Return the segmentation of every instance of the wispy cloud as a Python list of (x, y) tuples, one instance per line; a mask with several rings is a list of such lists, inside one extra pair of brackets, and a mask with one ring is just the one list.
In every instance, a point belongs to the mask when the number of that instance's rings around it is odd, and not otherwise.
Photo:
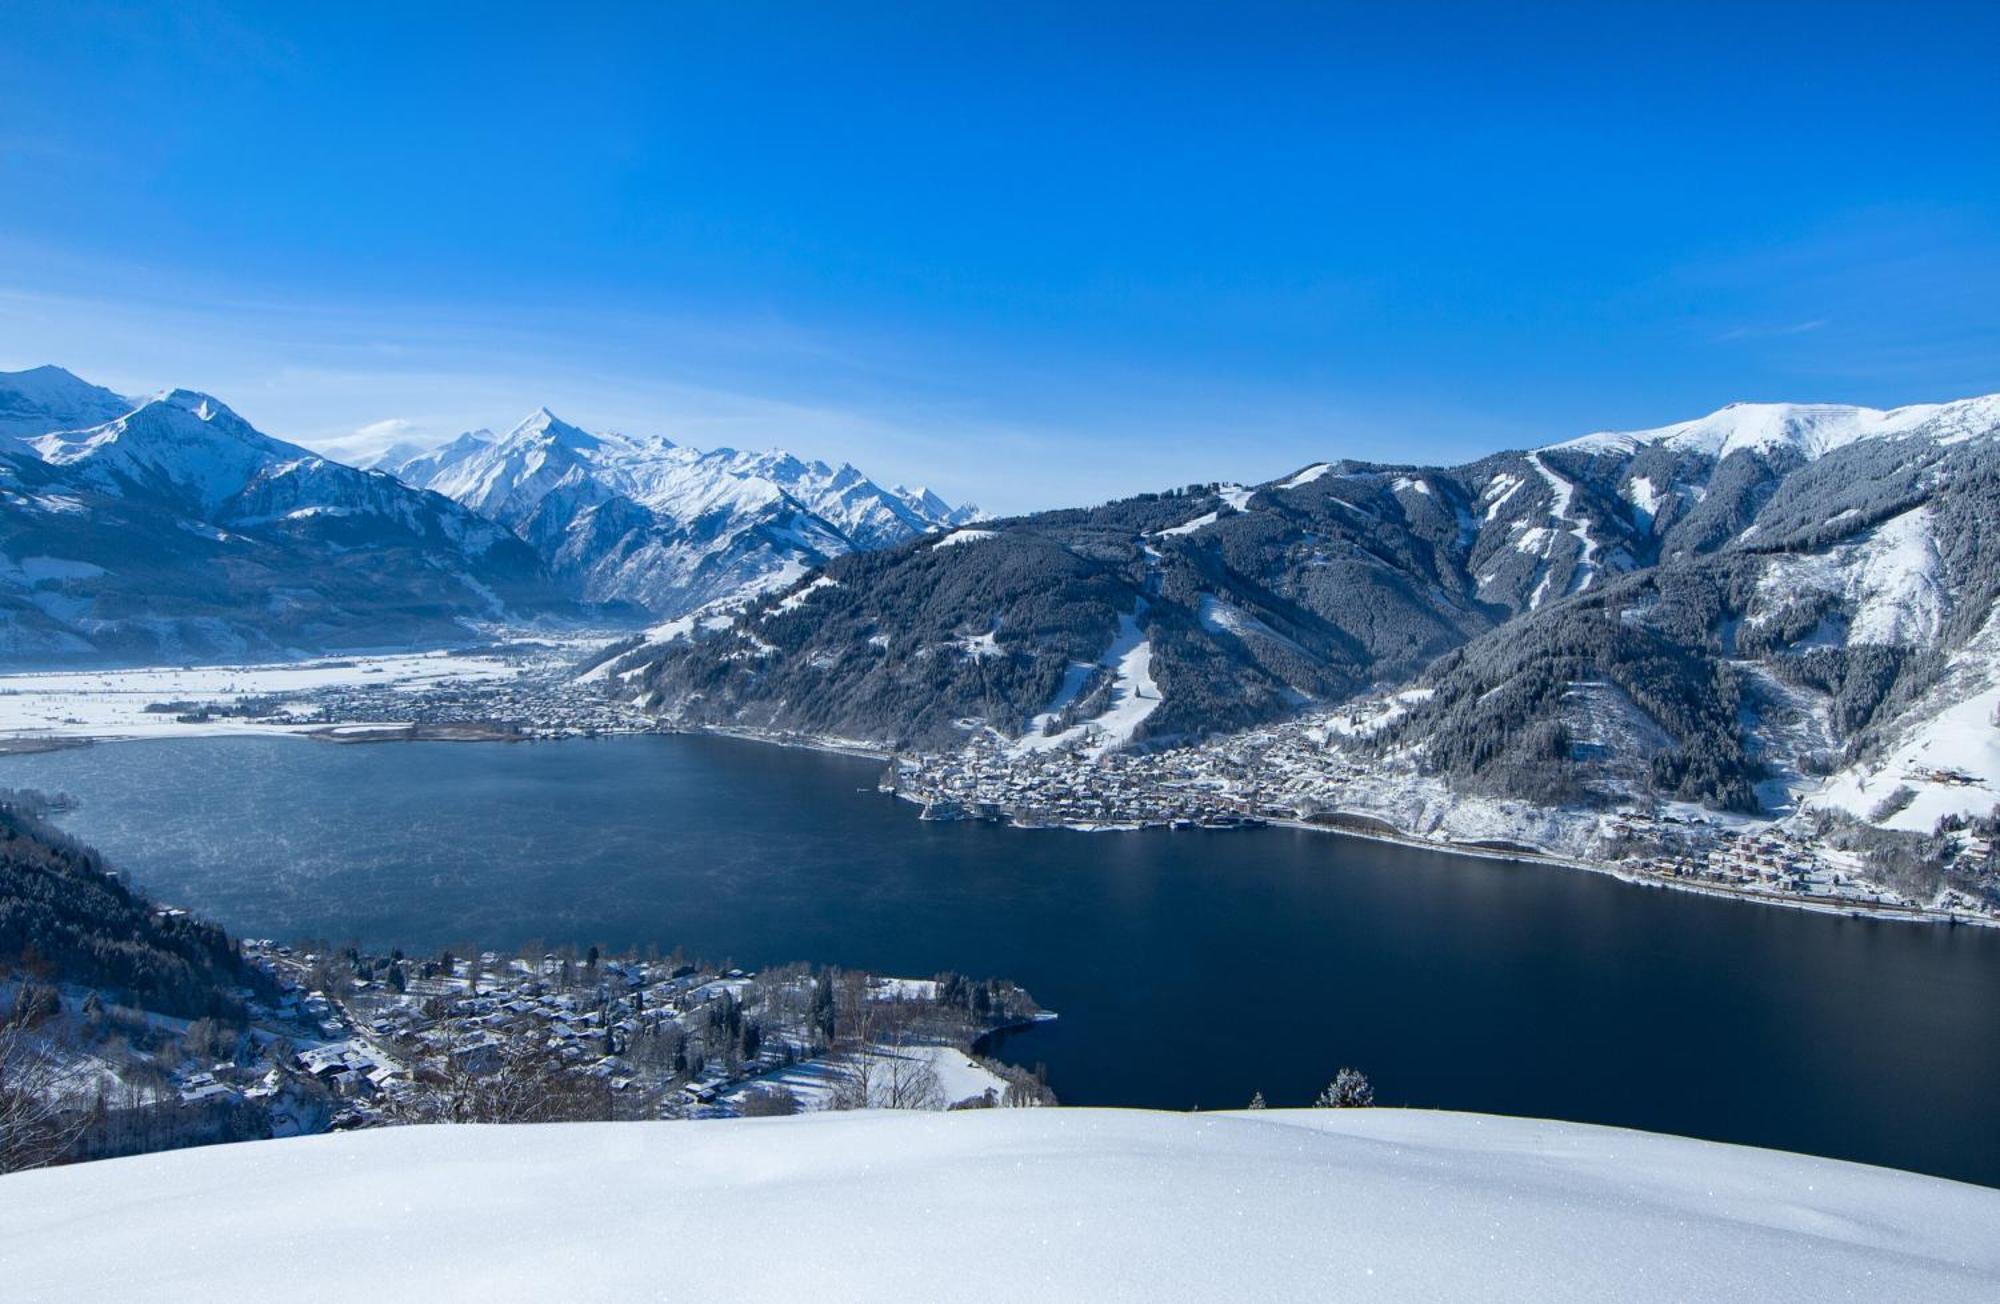
[(336, 459), (357, 465), (368, 465), (393, 448), (428, 447), (440, 438), (417, 423), (401, 417), (393, 417), (367, 423), (346, 434), (332, 434), (316, 437), (312, 445), (316, 450)]
[(1802, 335), (1822, 329), (1828, 324), (1826, 319), (1816, 319), (1772, 325), (1745, 325), (1726, 330), (1714, 337), (1717, 343), (1752, 340), (1785, 338)]
[(1699, 308), (1689, 336), (1704, 346), (1735, 345), (1734, 355), (1754, 359), (1766, 389), (1775, 382), (1812, 387), (1809, 396), (1888, 405), (1985, 393), (1999, 383), (2000, 334), (1989, 306), (2000, 286), (2000, 234), (1988, 212), (1944, 205), (1872, 207), (1817, 224), (1788, 238), (1678, 268), (1666, 292)]

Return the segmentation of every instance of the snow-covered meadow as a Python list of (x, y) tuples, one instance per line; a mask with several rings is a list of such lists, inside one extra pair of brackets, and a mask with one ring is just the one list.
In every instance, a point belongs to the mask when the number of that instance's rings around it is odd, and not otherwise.
[(1711, 1300), (1991, 1300), (2000, 1294), (2000, 1191), (1840, 1162), (1606, 1128), (1486, 1116), (1379, 1109), (1189, 1114), (1032, 1108), (932, 1114), (887, 1111), (693, 1123), (399, 1128), (157, 1154), (0, 1178), (0, 1280), (17, 1303), (258, 1298), (276, 1289), (445, 1301), (685, 1298), (751, 1300)]
[(227, 705), (249, 698), (290, 697), (332, 688), (367, 687), (414, 692), (449, 682), (497, 683), (518, 678), (529, 665), (518, 657), (433, 651), (373, 656), (355, 656), (266, 664), (33, 672), (0, 675), (0, 738), (118, 738), (285, 732), (295, 727), (244, 718), (219, 716), (201, 722), (182, 722), (170, 711), (147, 711), (149, 705), (182, 701)]

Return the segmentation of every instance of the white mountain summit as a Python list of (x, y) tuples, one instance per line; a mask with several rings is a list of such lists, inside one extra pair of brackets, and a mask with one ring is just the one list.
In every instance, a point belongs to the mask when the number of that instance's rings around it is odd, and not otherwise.
[(472, 637), (476, 622), (560, 615), (573, 605), (549, 584), (534, 554), (506, 530), (440, 495), (421, 492), (386, 474), (359, 470), (262, 433), (216, 398), (190, 390), (172, 389), (145, 400), (129, 400), (52, 367), (0, 375), (0, 656), (21, 664), (250, 658)]
[(139, 402), (85, 381), (60, 367), (45, 365), (18, 372), (0, 374), (0, 436), (32, 436), (59, 429), (72, 429), (93, 426), (116, 419), (137, 406)]
[(427, 453), (396, 452), (376, 464), (408, 483), (440, 493), (511, 530), (534, 546), (557, 576), (577, 584), (589, 601), (628, 601), (662, 616), (677, 616), (719, 599), (751, 595), (785, 584), (836, 555), (890, 546), (973, 518), (974, 509), (954, 507), (927, 490), (884, 489), (851, 465), (832, 466), (781, 451), (697, 450), (666, 439), (584, 431), (542, 407), (502, 437), (473, 431)]
[(1592, 433), (1550, 447), (1588, 452), (1634, 452), (1645, 447), (1661, 447), (1720, 460), (1740, 450), (1767, 454), (1788, 449), (1810, 460), (1862, 440), (1924, 435), (1948, 444), (1976, 433), (1990, 433), (2000, 420), (2000, 395), (1990, 395), (1945, 403), (1918, 404), (1885, 410), (1842, 404), (1766, 403), (1737, 402), (1694, 420), (1642, 431)]

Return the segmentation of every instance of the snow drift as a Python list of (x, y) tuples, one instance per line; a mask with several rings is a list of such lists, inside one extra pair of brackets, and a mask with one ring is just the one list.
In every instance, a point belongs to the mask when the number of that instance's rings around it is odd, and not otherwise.
[(402, 1128), (152, 1155), (0, 1178), (0, 1280), (10, 1301), (260, 1298), (280, 1282), (326, 1297), (355, 1292), (422, 1300), (691, 1299), (1076, 1299), (1663, 1300), (1994, 1299), (2000, 1292), (2000, 1191), (1858, 1165), (1605, 1128), (1462, 1114), (1383, 1110), (1188, 1114), (1058, 1109), (924, 1115), (883, 1112), (698, 1123)]

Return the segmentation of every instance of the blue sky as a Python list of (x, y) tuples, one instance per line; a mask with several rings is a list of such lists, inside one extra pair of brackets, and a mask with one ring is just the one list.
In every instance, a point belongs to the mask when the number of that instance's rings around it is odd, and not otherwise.
[(787, 446), (1011, 511), (1213, 478), (1260, 479), (1324, 457), (1451, 461), (1501, 447), (1686, 418), (1741, 398), (1898, 404), (2000, 390), (2000, 24), (1990, 6), (1042, 6), (426, 6), (119, 5), (11, 0), (0, 27), (0, 369), (54, 361), (128, 392), (181, 384), (213, 391), (271, 433), (336, 448), (511, 422), (541, 402), (585, 425), (660, 432), (698, 445)]

